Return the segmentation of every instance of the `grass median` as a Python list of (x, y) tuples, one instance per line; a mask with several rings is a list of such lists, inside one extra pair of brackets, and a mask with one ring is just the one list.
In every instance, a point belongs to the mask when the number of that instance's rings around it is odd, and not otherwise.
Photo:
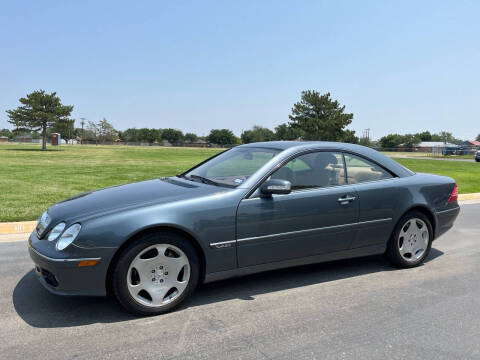
[[(52, 204), (81, 192), (103, 187), (177, 174), (221, 150), (217, 149), (124, 146), (73, 146), (69, 145), (56, 148), (51, 147), (45, 152), (41, 151), (39, 145), (0, 144), (0, 222), (34, 220), (48, 207)], [(427, 172), (454, 177), (458, 183), (460, 193), (480, 192), (480, 163), (411, 159), (394, 159), (415, 172)]]

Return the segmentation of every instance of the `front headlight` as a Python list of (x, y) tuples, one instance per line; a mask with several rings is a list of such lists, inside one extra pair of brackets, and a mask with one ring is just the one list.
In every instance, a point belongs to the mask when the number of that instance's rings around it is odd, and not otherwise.
[(63, 232), (56, 244), (56, 249), (58, 250), (62, 250), (69, 246), (75, 239), (78, 235), (81, 229), (81, 225), (77, 223), (72, 225)]
[(46, 210), (41, 216), (37, 225), (37, 233), (40, 238), (43, 234), (45, 230), (49, 225), (51, 221), (51, 219), (47, 212)]
[(62, 222), (58, 224), (51, 230), (51, 231), (48, 236), (48, 241), (53, 241), (57, 239), (65, 228), (65, 224), (66, 223)]

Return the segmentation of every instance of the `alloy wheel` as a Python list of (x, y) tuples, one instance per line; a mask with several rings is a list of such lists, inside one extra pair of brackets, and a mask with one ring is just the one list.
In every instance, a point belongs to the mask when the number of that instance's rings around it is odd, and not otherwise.
[(426, 224), (422, 219), (416, 218), (411, 218), (401, 228), (398, 238), (398, 246), (400, 254), (405, 261), (414, 262), (421, 258), (427, 249), (429, 242), (429, 230)]
[(143, 249), (133, 260), (130, 265), (127, 274), (127, 287), (130, 294), (136, 302), (146, 306), (155, 307), (159, 307), (168, 304), (180, 296), (186, 290), (190, 277), (190, 264), (188, 258), (182, 250), (175, 246), (168, 244), (156, 244)]

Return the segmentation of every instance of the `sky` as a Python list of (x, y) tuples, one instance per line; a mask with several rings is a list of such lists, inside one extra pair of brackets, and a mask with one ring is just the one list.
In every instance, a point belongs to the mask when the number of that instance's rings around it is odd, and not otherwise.
[(272, 128), (287, 121), (293, 104), (299, 100), (301, 91), (310, 89), (329, 93), (355, 115), (350, 126), (359, 135), (368, 127), (373, 139), (389, 133), (409, 133), (428, 130), (432, 132), (449, 131), (459, 138), (472, 139), (480, 132), (479, 106), (480, 102), (480, 1), (172, 1), (16, 1), (0, 3), (0, 128), (11, 128), (5, 110), (17, 107), (19, 98), (34, 90), (56, 91), (64, 104), (74, 105), (73, 117), (97, 121), (104, 117), (119, 130), (131, 127), (176, 128), (206, 136), (212, 128), (230, 128), (237, 135), (255, 125)]

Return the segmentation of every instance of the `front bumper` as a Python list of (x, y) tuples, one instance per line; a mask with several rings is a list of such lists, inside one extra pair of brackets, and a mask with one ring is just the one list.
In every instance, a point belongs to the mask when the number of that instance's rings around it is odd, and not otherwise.
[[(41, 247), (51, 246), (47, 240), (38, 240), (34, 231), (30, 237), (28, 242), (29, 254), (35, 265), (35, 272), (43, 286), (52, 293), (60, 295), (83, 295), (102, 296), (106, 295), (106, 277), (111, 251), (107, 252), (104, 250), (98, 252), (103, 252), (104, 257), (100, 256), (74, 257), (55, 258), (45, 255)], [(93, 266), (79, 267), (80, 260), (100, 260)], [(93, 249), (86, 252), (91, 253)]]

